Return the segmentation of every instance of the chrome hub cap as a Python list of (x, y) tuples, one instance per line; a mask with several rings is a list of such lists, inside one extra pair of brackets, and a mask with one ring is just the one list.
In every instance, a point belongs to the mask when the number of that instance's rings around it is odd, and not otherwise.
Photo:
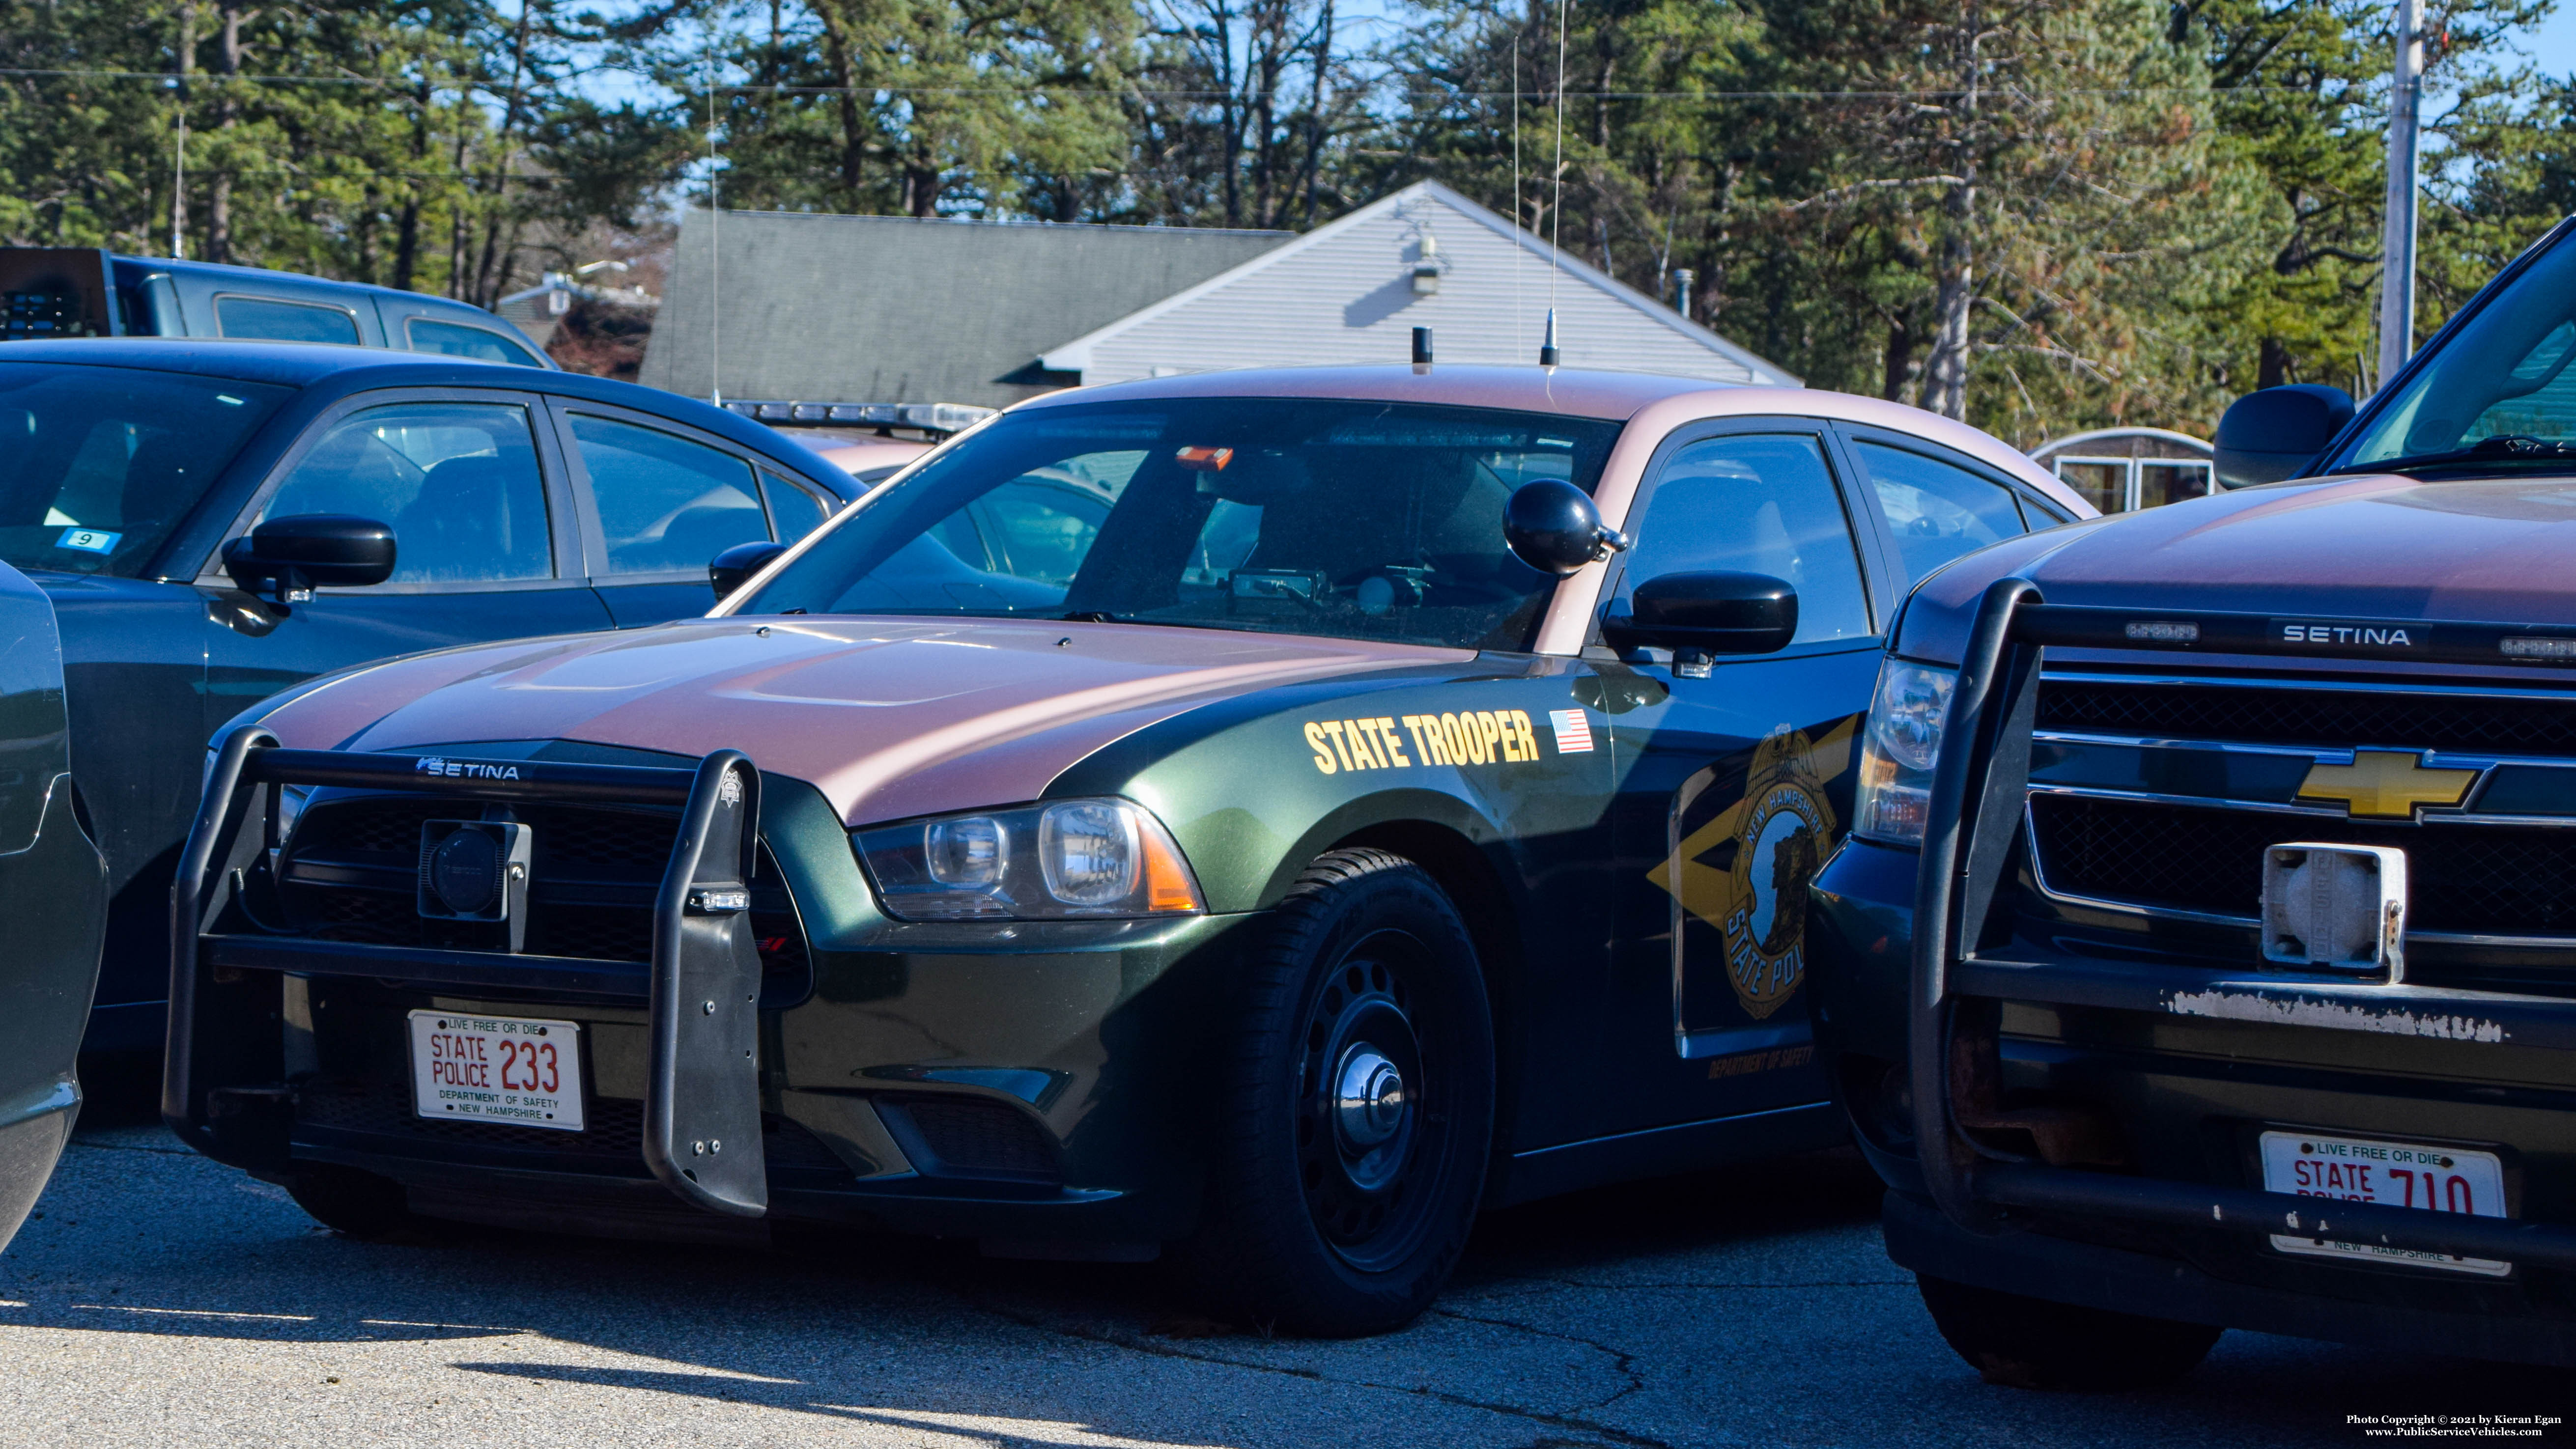
[(1371, 1046), (1356, 1043), (1345, 1054), (1339, 1080), (1335, 1110), (1336, 1125), (1346, 1148), (1363, 1154), (1396, 1136), (1404, 1125), (1408, 1104), (1402, 1075), (1397, 1066)]

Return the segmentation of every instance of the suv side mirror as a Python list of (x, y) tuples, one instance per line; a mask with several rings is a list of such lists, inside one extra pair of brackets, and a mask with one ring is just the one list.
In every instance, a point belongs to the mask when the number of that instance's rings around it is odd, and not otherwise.
[(730, 547), (717, 554), (709, 566), (709, 577), (716, 597), (720, 600), (738, 589), (752, 576), (787, 551), (787, 544), (765, 540), (755, 540)]
[(2340, 388), (2313, 384), (2294, 384), (2262, 389), (2239, 398), (2223, 415), (2214, 438), (2214, 471), (2221, 486), (2235, 488), (2273, 482), (2301, 475), (2305, 468), (2355, 414), (2354, 400)]
[(1564, 480), (1544, 479), (1523, 485), (1513, 493), (1505, 508), (1504, 539), (1515, 556), (1534, 569), (1557, 576), (1571, 575), (1590, 563), (1632, 546), (1628, 536), (1603, 525), (1591, 497)]
[(1796, 633), (1799, 609), (1795, 588), (1786, 581), (1767, 575), (1726, 570), (1666, 574), (1639, 584), (1632, 592), (1632, 612), (1607, 615), (1602, 619), (1602, 635), (1617, 649), (1657, 646), (1733, 655), (1770, 653), (1789, 645)]
[(304, 514), (271, 519), (257, 525), (248, 536), (230, 541), (222, 552), (224, 567), (238, 588), (256, 594), (267, 588), (279, 605), (310, 600), (313, 588), (368, 586), (384, 582), (396, 570), (397, 542), (392, 529), (384, 523), (348, 514)]

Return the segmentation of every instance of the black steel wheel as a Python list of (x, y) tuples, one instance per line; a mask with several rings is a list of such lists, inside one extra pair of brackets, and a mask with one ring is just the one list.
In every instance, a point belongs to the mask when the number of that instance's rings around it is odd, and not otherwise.
[(1420, 866), (1382, 850), (1335, 851), (1313, 862), (1278, 911), (1272, 936), (1256, 962), (1228, 1079), (1201, 1227), (1176, 1255), (1217, 1308), (1259, 1327), (1327, 1337), (1361, 1336), (1401, 1327), (1430, 1305), (1461, 1252), (1475, 1216), (1493, 1131), (1494, 1073), (1490, 1011), (1473, 944), (1453, 904)]
[(2217, 1327), (2164, 1320), (2038, 1299), (1918, 1274), (1918, 1289), (1944, 1340), (1988, 1382), (2008, 1387), (2106, 1392), (2164, 1387), (2180, 1380), (2204, 1359), (2224, 1331)]

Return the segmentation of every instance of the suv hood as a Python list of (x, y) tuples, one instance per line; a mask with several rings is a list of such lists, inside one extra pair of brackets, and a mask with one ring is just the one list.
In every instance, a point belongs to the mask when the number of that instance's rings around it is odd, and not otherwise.
[(1925, 583), (1907, 610), (1898, 649), (1912, 658), (1957, 661), (1983, 589), (1996, 579), (2016, 575), (2032, 580), (2051, 603), (2402, 620), (2576, 624), (2576, 481), (2554, 478), (2436, 481), (2377, 475), (2314, 483), (2266, 486), (2026, 536), (1969, 556)]
[(814, 783), (849, 825), (1036, 799), (1061, 770), (1124, 735), (1201, 704), (1249, 690), (1364, 670), (1471, 661), (1468, 651), (1149, 626), (1017, 621), (926, 621), (832, 617), (723, 618), (636, 631), (481, 646), (392, 661), (321, 681), (270, 706), (262, 722), (290, 747), (401, 750), (507, 740), (558, 739), (698, 756), (719, 748), (739, 748), (763, 769)]

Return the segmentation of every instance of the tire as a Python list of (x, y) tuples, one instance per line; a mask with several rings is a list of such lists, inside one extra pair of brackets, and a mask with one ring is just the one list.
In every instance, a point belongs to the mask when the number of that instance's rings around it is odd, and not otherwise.
[(2224, 1331), (2218, 1327), (2164, 1320), (2031, 1298), (1918, 1274), (1918, 1288), (1942, 1338), (1988, 1382), (2009, 1387), (2103, 1392), (2159, 1388), (2178, 1382), (2203, 1360)]
[(415, 1224), (402, 1186), (382, 1176), (344, 1167), (324, 1166), (306, 1171), (287, 1186), (293, 1200), (319, 1223), (343, 1235), (363, 1241), (380, 1241), (396, 1235)]
[(1402, 1327), (1430, 1306), (1458, 1259), (1476, 1216), (1493, 1135), (1494, 1071), (1490, 1012), (1474, 946), (1457, 910), (1428, 874), (1408, 860), (1376, 849), (1345, 849), (1317, 858), (1277, 909), (1275, 923), (1249, 974), (1243, 1011), (1220, 1082), (1220, 1109), (1199, 1229), (1174, 1256), (1213, 1310), (1263, 1330), (1334, 1338), (1366, 1336)]

